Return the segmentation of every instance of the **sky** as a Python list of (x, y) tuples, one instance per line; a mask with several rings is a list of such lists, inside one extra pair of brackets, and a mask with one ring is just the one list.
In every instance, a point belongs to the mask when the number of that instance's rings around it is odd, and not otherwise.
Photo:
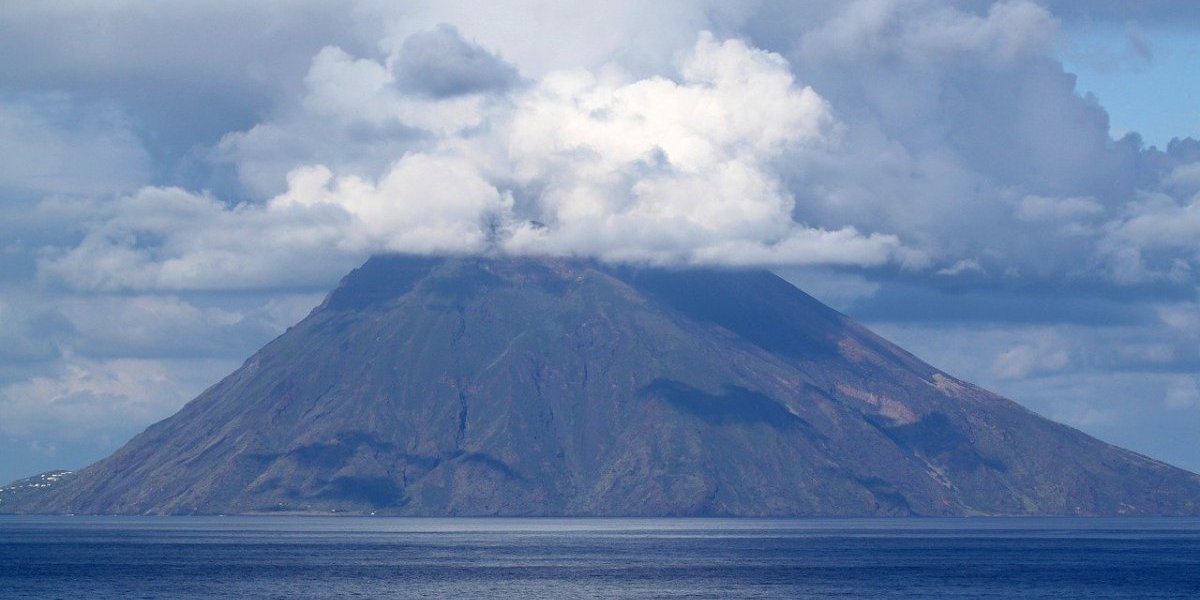
[(1200, 472), (1200, 112), (1199, 98), (1200, 4), (1184, 1), (678, 0), (565, 4), (532, 0), (442, 2), (147, 0), (37, 2), (16, 0), (0, 11), (0, 482), (98, 460), (211, 385), (313, 308), (347, 271), (379, 252), (584, 256), (619, 263), (767, 267), (934, 365), (1098, 438)]

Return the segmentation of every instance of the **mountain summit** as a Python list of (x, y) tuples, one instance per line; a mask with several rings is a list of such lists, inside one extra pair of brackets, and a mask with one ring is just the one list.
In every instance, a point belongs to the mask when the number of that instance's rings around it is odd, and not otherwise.
[(437, 258), (382, 255), (349, 274), (318, 308), (170, 418), (151, 426), (111, 456), (36, 493), (13, 495), (0, 512), (163, 514), (299, 512), (424, 515), (1164, 515), (1200, 513), (1200, 477), (1089, 437), (933, 368), (766, 271), (611, 267), (588, 261), (535, 258)]

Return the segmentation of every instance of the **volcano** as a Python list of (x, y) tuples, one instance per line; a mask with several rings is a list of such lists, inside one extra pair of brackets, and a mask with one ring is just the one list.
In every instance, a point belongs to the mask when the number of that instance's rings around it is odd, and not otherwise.
[(378, 256), (348, 275), (320, 306), (170, 418), (152, 425), (111, 456), (91, 466), (0, 499), (0, 512), (135, 514), (336, 513), (418, 515), (864, 516), (915, 515), (1175, 515), (1200, 513), (1200, 476), (1091, 438), (930, 366), (767, 271), (622, 267), (570, 259)]

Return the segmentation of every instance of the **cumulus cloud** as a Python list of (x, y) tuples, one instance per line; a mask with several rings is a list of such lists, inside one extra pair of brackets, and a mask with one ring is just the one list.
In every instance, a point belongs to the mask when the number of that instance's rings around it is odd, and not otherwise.
[[(406, 97), (384, 64), (326, 47), (314, 59), (302, 108), (315, 117), (398, 124), (424, 132), (426, 142), (408, 150), (376, 176), (337, 173), (324, 164), (293, 168), (286, 177), (287, 189), (264, 202), (228, 206), (215, 198), (174, 188), (147, 188), (100, 208), (100, 221), (77, 246), (43, 259), (42, 275), (85, 289), (196, 289), (276, 286), (321, 279), (372, 252), (465, 253), (486, 251), (594, 256), (607, 260), (663, 263), (917, 265), (925, 259), (894, 234), (862, 233), (853, 227), (817, 228), (795, 220), (796, 202), (785, 188), (775, 163), (784, 153), (836, 144), (839, 128), (826, 102), (812, 89), (797, 84), (785, 59), (735, 40), (720, 41), (704, 33), (680, 65), (677, 77), (634, 78), (616, 68), (555, 72), (497, 104), (483, 97), (438, 99)], [(439, 39), (456, 35), (445, 29), (434, 32)]]
[(618, 72), (568, 72), (552, 74), (517, 102), (516, 113), (505, 129), (512, 172), (520, 185), (539, 189), (534, 215), (541, 226), (518, 226), (507, 245), (514, 250), (589, 255), (616, 260), (645, 260), (664, 263), (803, 264), (807, 263), (882, 264), (897, 259), (904, 249), (896, 235), (863, 235), (852, 228), (816, 229), (793, 220), (795, 204), (771, 163), (788, 151), (834, 143), (838, 129), (827, 103), (810, 88), (798, 86), (782, 57), (753, 48), (737, 40), (719, 42), (706, 33), (681, 68), (679, 81), (659, 77), (632, 81)]
[[(304, 3), (276, 25), (287, 68), (269, 73), (256, 63), (230, 68), (231, 56), (268, 54), (245, 34), (269, 19), (272, 10), (220, 5), (203, 24), (232, 23), (232, 46), (213, 50), (211, 64), (225, 67), (213, 80), (245, 97), (255, 76), (269, 82), (274, 104), (257, 123), (226, 134), (217, 152), (260, 206), (288, 192), (289, 172), (326, 167), (332, 186), (353, 180), (378, 188), (406, 155), (467, 163), (512, 206), (510, 220), (480, 214), (485, 238), (507, 237), (511, 250), (595, 254), (610, 258), (700, 262), (727, 255), (731, 263), (902, 265), (929, 273), (957, 273), (967, 265), (980, 282), (997, 276), (1051, 279), (1107, 278), (1120, 283), (1186, 279), (1196, 260), (1194, 244), (1146, 240), (1154, 207), (1130, 200), (1143, 193), (1167, 193), (1186, 219), (1195, 160), (1143, 151), (1135, 139), (1111, 140), (1106, 115), (1095, 99), (1078, 94), (1073, 77), (1051, 58), (1059, 20), (1041, 4), (1020, 0), (943, 4), (912, 0), (824, 4), (668, 2), (635, 10), (623, 2), (563, 11), (474, 3), (414, 3), (401, 8), (366, 3), (337, 15), (321, 2)], [(202, 68), (181, 53), (161, 52), (127, 63), (155, 77)], [(138, 21), (162, 27), (194, 15), (195, 6), (174, 11), (140, 11)], [(716, 56), (756, 75), (740, 81), (712, 79)], [(707, 102), (724, 113), (699, 112), (689, 124), (668, 113), (688, 110), (688, 102)], [(17, 19), (40, 23), (67, 16), (50, 9), (22, 9)], [(744, 197), (679, 212), (682, 197)], [(726, 41), (695, 45), (695, 31), (715, 28)], [(788, 112), (788, 103), (806, 94), (823, 108)], [(589, 210), (606, 212), (594, 229), (571, 220)], [(9, 65), (14, 81), (43, 82), (51, 79)], [(343, 246), (395, 248), (375, 235)], [(606, 194), (635, 197), (629, 204), (596, 201)], [(723, 218), (731, 234), (712, 236), (711, 223)], [(700, 153), (718, 149), (725, 156), (682, 156), (682, 147)], [(596, 136), (629, 135), (624, 148)], [(758, 116), (780, 119), (775, 129), (762, 130)], [(69, 55), (47, 51), (55, 65), (71, 63)], [(632, 114), (627, 107), (636, 101), (652, 112)], [(626, 105), (599, 106), (607, 93)], [(510, 16), (536, 10), (536, 23)], [(1079, 11), (1051, 3), (1051, 8), (1076, 17)], [(196, 50), (198, 41), (187, 36), (180, 47)], [(1167, 237), (1190, 233), (1177, 224)], [(128, 43), (111, 49), (125, 59)], [(807, 126), (787, 120), (803, 113)], [(604, 164), (587, 165), (589, 152)]]
[(1161, 192), (1142, 191), (1122, 209), (1122, 215), (1106, 223), (1104, 233), (1097, 246), (1099, 254), (1105, 258), (1113, 277), (1118, 281), (1130, 283), (1157, 280), (1165, 280), (1183, 283), (1194, 281), (1197, 262), (1200, 256), (1200, 195), (1183, 201)]
[(664, 0), (653, 3), (625, 0), (557, 5), (538, 0), (512, 0), (500, 3), (489, 0), (460, 0), (455, 2), (421, 1), (400, 5), (385, 3), (364, 8), (388, 27), (390, 35), (382, 45), (391, 52), (411, 36), (445, 23), (454, 24), (464, 35), (520, 66), (523, 73), (538, 78), (555, 71), (579, 68), (591, 69), (616, 60), (644, 75), (661, 72), (670, 67), (675, 54), (694, 43), (697, 32), (703, 30), (733, 31), (761, 4), (758, 0)]
[(305, 80), (308, 92), (303, 101), (306, 108), (317, 116), (338, 119), (347, 125), (365, 124), (384, 126), (391, 124), (402, 125), (443, 135), (455, 133), (480, 124), (482, 98), (476, 97), (462, 98), (470, 90), (465, 90), (434, 99), (406, 94), (401, 80), (383, 64), (369, 59), (357, 59), (337, 47), (326, 47), (317, 54)]
[[(545, 72), (522, 80), (516, 66), (449, 25), (434, 26), (382, 44), (382, 54), (362, 56), (328, 45), (313, 56), (300, 96), (272, 118), (224, 137), (219, 150), (262, 205), (338, 208), (359, 225), (343, 227), (337, 249), (359, 256), (368, 251), (468, 252), (488, 248), (520, 253), (576, 254), (667, 263), (895, 265), (947, 275), (973, 274), (974, 278), (1105, 278), (1124, 283), (1183, 278), (1194, 259), (1173, 246), (1167, 262), (1140, 231), (1149, 228), (1148, 211), (1129, 200), (1145, 177), (1133, 142), (1112, 143), (1103, 108), (1075, 91), (1073, 78), (1046, 56), (1058, 27), (1054, 16), (1036, 4), (1019, 0), (995, 3), (980, 13), (922, 2), (854, 2), (799, 28), (785, 58), (738, 39), (719, 40), (707, 34), (679, 59), (669, 75), (636, 76), (619, 63)], [(463, 204), (406, 196), (401, 184), (414, 163), (439, 165), (426, 179), (434, 189), (448, 172), (494, 189), (486, 199), (464, 198)], [(307, 199), (291, 185), (328, 173)], [(1187, 185), (1188, 162), (1169, 170), (1174, 189)], [(491, 38), (469, 19), (461, 19), (472, 33), (513, 50), (513, 41)], [(404, 31), (433, 13), (396, 22), (393, 31)], [(435, 244), (418, 239), (439, 231), (455, 236)], [(410, 234), (381, 232), (386, 227), (417, 228)]]
[(436, 29), (415, 34), (406, 38), (390, 60), (390, 67), (400, 90), (440, 97), (457, 96), (475, 93), (502, 92), (516, 84), (519, 78), (516, 68), (481, 46), (463, 39), (455, 27), (448, 24), (440, 24)]
[(413, 153), (402, 158), (376, 183), (353, 177), (334, 178), (328, 169), (320, 166), (299, 169), (289, 174), (289, 191), (268, 203), (268, 210), (307, 209), (327, 207), (341, 209), (353, 219), (335, 246), (353, 252), (386, 251), (420, 253), (471, 253), (487, 249), (490, 224), (506, 218), (511, 211), (512, 196), (501, 192), (482, 177), (473, 164), (450, 156)]
[(263, 206), (242, 204), (231, 207), (206, 194), (195, 194), (176, 188), (149, 187), (94, 209), (98, 224), (90, 228), (79, 244), (63, 251), (47, 253), (41, 261), (39, 272), (44, 278), (66, 282), (79, 289), (109, 291), (129, 289), (140, 290), (253, 289), (267, 287), (305, 286), (313, 281), (338, 277), (357, 262), (353, 257), (329, 251), (342, 243), (350, 216), (343, 210), (325, 205), (303, 206), (284, 201)]
[[(329, 45), (314, 54), (300, 94), (267, 120), (224, 137), (218, 149), (256, 199), (234, 209), (210, 197), (211, 217), (285, 231), (305, 230), (323, 242), (290, 246), (295, 257), (324, 244), (344, 266), (374, 251), (549, 253), (680, 264), (895, 266), (965, 279), (1106, 279), (1120, 284), (1187, 280), (1199, 253), (1189, 228), (1188, 171), (1200, 158), (1168, 153), (1142, 155), (1134, 140), (1112, 141), (1103, 108), (1075, 91), (1073, 78), (1046, 56), (1058, 27), (1054, 16), (1034, 3), (1019, 0), (995, 3), (980, 13), (923, 2), (854, 2), (799, 28), (785, 55), (756, 48), (750, 41), (703, 35), (665, 74), (639, 75), (617, 62), (522, 77), (516, 66), (449, 25), (432, 26), (382, 44), (379, 53), (360, 55)], [(217, 243), (177, 243), (169, 232), (156, 232), (168, 246), (159, 258), (146, 243), (115, 239), (123, 218), (103, 216), (81, 245), (44, 260), (44, 274), (100, 289), (196, 286), (166, 272), (201, 274), (222, 260), (199, 253), (247, 251)], [(137, 268), (108, 282), (86, 265), (89, 256)], [(279, 273), (279, 264), (246, 257), (247, 273)], [(165, 262), (206, 266), (145, 275)], [(328, 270), (300, 269), (291, 279), (327, 277)], [(421, 18), (397, 21), (392, 31), (410, 30)], [(467, 18), (471, 36), (491, 39)], [(237, 286), (251, 285), (248, 276), (228, 278)], [(258, 285), (265, 288), (282, 282), (277, 274)]]
[[(1036, 3), (1018, 0), (990, 3), (975, 10), (918, 1), (865, 1), (800, 10), (811, 22), (794, 23), (790, 42), (772, 41), (752, 15), (781, 7), (735, 8), (710, 18), (744, 31), (724, 41), (707, 33), (668, 68), (618, 60), (581, 69), (546, 70), (533, 64), (521, 42), (484, 31), (474, 17), (422, 7), (385, 25), (393, 34), (370, 52), (328, 45), (314, 53), (296, 96), (281, 101), (269, 118), (223, 137), (217, 154), (236, 170), (252, 199), (235, 206), (208, 193), (189, 191), (192, 205), (210, 207), (190, 225), (200, 230), (252, 222), (255, 229), (306, 232), (283, 253), (210, 235), (196, 236), (152, 226), (139, 238), (121, 210), (144, 210), (131, 198), (172, 194), (168, 188), (148, 188), (99, 211), (81, 244), (45, 255), (42, 275), (92, 289), (180, 289), (217, 286), (220, 278), (238, 287), (329, 281), (328, 273), (373, 251), (553, 253), (666, 263), (892, 266), (974, 284), (997, 280), (1113, 282), (1119, 285), (1189, 281), (1200, 251), (1190, 226), (1196, 152), (1183, 142), (1165, 152), (1141, 149), (1136, 139), (1111, 140), (1105, 113), (1049, 55), (1057, 29), (1056, 18)], [(282, 255), (306, 256), (320, 246), (333, 253), (281, 277)], [(111, 277), (88, 265), (92, 259), (131, 270)], [(776, 53), (754, 47), (756, 37), (776, 46)], [(460, 25), (427, 25), (437, 14)], [(244, 276), (206, 274), (243, 268)], [(610, 43), (602, 56), (621, 57)]]

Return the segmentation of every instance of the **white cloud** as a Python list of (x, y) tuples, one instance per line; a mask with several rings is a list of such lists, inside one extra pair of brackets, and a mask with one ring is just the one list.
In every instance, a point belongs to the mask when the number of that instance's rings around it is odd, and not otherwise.
[(339, 119), (350, 124), (361, 122), (377, 125), (398, 124), (426, 130), (443, 135), (453, 134), (482, 123), (485, 98), (476, 94), (443, 98), (429, 98), (405, 94), (398, 88), (395, 76), (385, 65), (370, 59), (356, 59), (338, 47), (326, 47), (317, 54), (305, 79), (307, 93), (301, 102), (314, 116)]
[[(435, 141), (405, 153), (377, 176), (341, 174), (322, 164), (291, 169), (285, 191), (263, 203), (228, 206), (207, 195), (171, 188), (148, 188), (98, 208), (100, 224), (91, 228), (78, 246), (42, 259), (42, 274), (82, 289), (186, 290), (266, 287), (329, 280), (331, 273), (373, 252), (466, 253), (496, 248), (520, 254), (541, 253), (596, 256), (606, 260), (668, 263), (881, 265), (891, 262), (918, 267), (926, 258), (891, 234), (861, 233), (853, 227), (813, 228), (793, 220), (794, 200), (784, 188), (774, 163), (787, 151), (836, 144), (838, 129), (827, 104), (811, 89), (797, 85), (784, 59), (734, 40), (721, 42), (704, 33), (679, 68), (679, 78), (633, 78), (618, 69), (557, 72), (484, 111), (481, 96), (409, 99), (396, 88), (392, 75), (382, 64), (327, 47), (315, 57), (303, 106), (311, 118), (382, 123), (390, 120), (429, 132)], [(513, 194), (534, 191), (519, 207)], [(486, 128), (464, 131), (487, 117)]]
[(68, 356), (57, 374), (35, 377), (0, 387), (0, 432), (13, 437), (48, 436), (52, 439), (77, 439), (113, 429), (125, 429), (129, 422), (145, 423), (168, 416), (205, 385), (219, 372), (231, 367), (227, 362), (178, 362), (140, 359), (90, 360)]
[(64, 281), (77, 288), (92, 290), (144, 290), (245, 289), (310, 285), (315, 281), (328, 281), (349, 270), (359, 258), (328, 251), (342, 242), (350, 215), (336, 207), (283, 204), (263, 206), (243, 205), (228, 207), (212, 197), (175, 188), (145, 188), (134, 194), (97, 207), (97, 223), (76, 247), (46, 255), (38, 267), (42, 277)]
[(501, 3), (487, 0), (460, 0), (453, 2), (382, 3), (371, 7), (389, 28), (391, 34), (382, 45), (389, 51), (397, 51), (412, 34), (427, 31), (441, 23), (452, 23), (468, 38), (496, 51), (517, 65), (524, 74), (539, 78), (551, 72), (577, 68), (596, 68), (617, 58), (623, 63), (638, 67), (639, 72), (661, 72), (679, 50), (693, 44), (697, 31), (736, 26), (754, 9), (757, 2), (744, 0), (664, 0), (652, 3), (629, 0), (564, 4), (533, 0), (513, 0)]
[(1053, 411), (1050, 416), (1055, 420), (1082, 429), (1094, 429), (1100, 426), (1112, 423), (1118, 415), (1117, 411), (1109, 408), (1098, 407), (1082, 401), (1059, 401), (1053, 403)]
[(1109, 238), (1113, 243), (1127, 243), (1138, 248), (1150, 248), (1170, 246), (1200, 249), (1200, 198), (1195, 198), (1185, 203), (1178, 203), (1166, 196), (1145, 194), (1140, 202), (1130, 205), (1127, 209), (1130, 214), (1127, 218), (1112, 223)]
[[(360, 8), (392, 33), (375, 54), (328, 44), (314, 54), (296, 95), (282, 99), (269, 118), (221, 140), (219, 151), (259, 200), (232, 207), (205, 193), (150, 187), (89, 215), (97, 223), (76, 247), (50, 251), (42, 261), (42, 275), (86, 289), (203, 289), (313, 285), (330, 281), (333, 273), (375, 251), (473, 252), (492, 245), (515, 253), (571, 254), (668, 263), (941, 267), (937, 274), (1025, 278), (1106, 277), (1121, 283), (1192, 278), (1197, 257), (1190, 204), (1178, 199), (1130, 201), (1118, 195), (1127, 182), (1124, 150), (1113, 145), (1102, 108), (1075, 93), (1070, 77), (1046, 57), (1058, 25), (1048, 12), (1030, 1), (997, 2), (984, 14), (933, 3), (860, 1), (811, 11), (812, 21), (796, 26), (790, 61), (743, 40), (704, 35), (685, 52), (670, 44), (640, 54), (673, 55), (674, 67), (626, 60), (615, 42), (565, 49), (563, 55), (539, 61), (530, 49), (544, 43), (512, 36), (494, 9), (426, 6), (398, 12), (370, 4)], [(538, 7), (547, 22), (617, 23), (642, 33), (655, 19), (630, 24), (624, 10), (597, 7), (561, 12)], [(686, 2), (687, 17), (739, 27), (755, 8), (714, 10)], [(150, 225), (134, 212), (162, 213), (180, 193), (195, 210), (187, 217)], [(1183, 181), (1186, 169), (1178, 166), (1167, 179)], [(565, 59), (572, 69), (538, 68)], [(247, 231), (263, 232), (259, 240), (238, 240)]]
[(1124, 207), (1122, 216), (1105, 224), (1103, 236), (1098, 243), (1098, 252), (1109, 265), (1113, 278), (1124, 283), (1164, 280), (1182, 282), (1194, 280), (1195, 265), (1200, 259), (1200, 197), (1179, 201), (1163, 193), (1140, 192), (1135, 200), (1131, 201)]
[(511, 211), (512, 200), (481, 177), (473, 164), (444, 154), (432, 156), (414, 152), (402, 158), (376, 183), (353, 177), (334, 178), (328, 169), (320, 167), (298, 169), (290, 174), (288, 192), (270, 201), (268, 211), (327, 206), (343, 210), (354, 218), (336, 246), (354, 252), (391, 251), (421, 253), (469, 253), (484, 250), (488, 241), (489, 222), (502, 219)]
[(1070, 355), (1060, 340), (1053, 336), (1041, 335), (1031, 343), (1018, 345), (1002, 352), (995, 357), (992, 366), (992, 372), (995, 376), (1006, 379), (1022, 379), (1035, 374), (1046, 374), (1061, 371), (1070, 365)]
[(680, 81), (657, 77), (632, 81), (619, 71), (553, 73), (517, 101), (514, 115), (504, 130), (507, 155), (518, 183), (540, 189), (535, 218), (548, 227), (517, 226), (507, 246), (515, 251), (586, 254), (614, 260), (743, 264), (881, 264), (895, 260), (903, 244), (893, 235), (863, 235), (852, 228), (814, 229), (792, 220), (795, 204), (770, 163), (789, 149), (833, 144), (838, 131), (827, 104), (811, 89), (797, 86), (783, 59), (734, 40), (720, 42), (704, 34), (682, 66)]
[(1161, 322), (1176, 331), (1195, 336), (1200, 340), (1200, 304), (1192, 302), (1159, 305), (1155, 310)]
[(1177, 376), (1168, 383), (1164, 403), (1167, 409), (1176, 410), (1190, 408), (1200, 403), (1200, 386), (1195, 377), (1187, 376)]
[[(582, 254), (617, 260), (786, 265), (815, 264), (941, 266), (942, 275), (1014, 273), (1015, 278), (1105, 277), (1121, 283), (1190, 276), (1191, 255), (1164, 261), (1133, 240), (1149, 213), (1118, 197), (1130, 183), (1128, 156), (1108, 138), (1107, 117), (1094, 101), (1077, 95), (1070, 76), (1046, 58), (1058, 25), (1049, 13), (1032, 2), (997, 2), (984, 15), (931, 3), (862, 1), (814, 12), (818, 18), (797, 28), (792, 63), (741, 40), (705, 37), (677, 57), (673, 75), (643, 75), (644, 63), (591, 63), (565, 50), (584, 69), (540, 70), (521, 41), (481, 29), (482, 22), (455, 9), (418, 8), (387, 25), (398, 36), (381, 44), (385, 55), (361, 57), (332, 45), (314, 55), (300, 95), (270, 119), (224, 138), (220, 152), (264, 203), (277, 196), (299, 197), (285, 185), (302, 173), (330, 173), (321, 204), (371, 216), (368, 227), (343, 228), (340, 250), (472, 251), (484, 240), (516, 253)], [(443, 203), (386, 194), (391, 172), (412, 159), (454, 165), (458, 174), (496, 189), (450, 228)], [(461, 240), (433, 244), (379, 229), (416, 226), (425, 212), (437, 223), (424, 232), (453, 232)], [(545, 16), (570, 20), (589, 13), (601, 22), (617, 13), (598, 9)], [(727, 15), (736, 24), (747, 14), (737, 8)], [(431, 28), (434, 16), (457, 25)], [(445, 169), (425, 179), (436, 188)], [(1126, 215), (1105, 225), (1101, 218), (1109, 213)], [(527, 78), (517, 84), (517, 65)], [(358, 192), (376, 197), (364, 204)]]
[(962, 259), (950, 266), (936, 271), (936, 275), (947, 276), (951, 277), (973, 272), (978, 273), (986, 272), (976, 259)]

